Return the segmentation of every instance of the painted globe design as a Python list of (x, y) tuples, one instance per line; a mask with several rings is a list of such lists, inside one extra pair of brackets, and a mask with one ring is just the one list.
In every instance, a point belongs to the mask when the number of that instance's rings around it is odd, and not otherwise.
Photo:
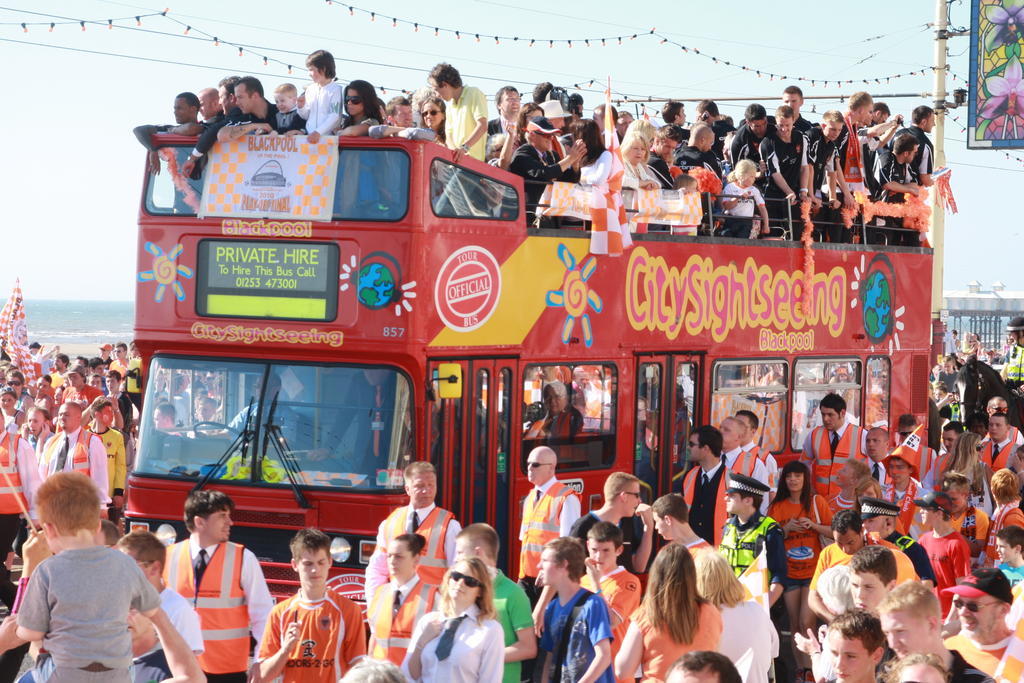
[(373, 262), (365, 265), (358, 270), (358, 299), (361, 304), (372, 309), (379, 309), (390, 303), (394, 297), (396, 285), (395, 276), (387, 266), (379, 262)]
[(892, 332), (893, 324), (892, 296), (889, 281), (881, 271), (876, 270), (869, 273), (864, 282), (863, 288), (862, 309), (865, 333), (872, 342), (879, 342)]

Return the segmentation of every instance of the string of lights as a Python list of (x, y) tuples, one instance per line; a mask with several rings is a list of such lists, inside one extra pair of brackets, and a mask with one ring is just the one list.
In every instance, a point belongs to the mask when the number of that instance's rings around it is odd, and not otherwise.
[(558, 38), (503, 35), (441, 26), (396, 16), (334, 0), (324, 0), (327, 5), (347, 11), (349, 16), (366, 16), (373, 22), (380, 20), (391, 24), (392, 28), (411, 27), (416, 33), (421, 30), (431, 32), (437, 37), (444, 35), (460, 40), (465, 39), (477, 42), (493, 42), (496, 46), (503, 43), (522, 45), (529, 47), (539, 46), (556, 47), (605, 47), (610, 44), (619, 45), (638, 39), (656, 39), (661, 44), (678, 48), (684, 52), (705, 58), (715, 63), (753, 73), (758, 77), (766, 77), (770, 80), (784, 80), (810, 83), (813, 87), (820, 84), (824, 87), (860, 84), (881, 84), (905, 77), (926, 75), (933, 67), (925, 67), (911, 71), (883, 76), (854, 79), (821, 78), (787, 74), (761, 69), (708, 53), (696, 47), (686, 45), (653, 28), (643, 31), (613, 35), (573, 38)]
[(24, 33), (28, 33), (31, 27), (46, 27), (49, 32), (53, 32), (57, 26), (70, 25), (79, 25), (82, 31), (86, 30), (87, 25), (98, 25), (113, 29), (116, 25), (120, 28), (120, 22), (134, 20), (137, 26), (142, 26), (142, 19), (160, 16), (166, 16), (170, 10), (166, 9), (161, 12), (155, 12), (124, 17), (110, 18), (101, 20), (89, 19), (76, 19), (68, 17), (63, 17), (27, 10), (5, 7), (0, 7), (0, 10), (12, 11), (37, 16), (45, 16), (56, 20), (46, 21), (0, 22), (0, 26), (16, 26), (21, 28)]

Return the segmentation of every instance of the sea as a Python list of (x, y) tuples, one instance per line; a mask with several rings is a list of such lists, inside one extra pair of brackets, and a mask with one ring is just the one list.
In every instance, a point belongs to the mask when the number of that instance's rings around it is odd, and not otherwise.
[(44, 344), (96, 344), (121, 341), (128, 342), (133, 338), (134, 316), (134, 301), (37, 300), (25, 299), (25, 307), (29, 341), (37, 341)]

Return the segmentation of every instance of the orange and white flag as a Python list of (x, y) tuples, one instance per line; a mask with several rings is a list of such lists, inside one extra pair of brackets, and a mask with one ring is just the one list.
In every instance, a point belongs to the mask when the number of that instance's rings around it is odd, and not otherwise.
[(621, 255), (625, 249), (631, 246), (632, 242), (621, 191), (624, 169), (615, 128), (615, 121), (612, 115), (611, 90), (609, 77), (605, 100), (604, 144), (611, 157), (611, 167), (606, 182), (595, 188), (592, 196), (590, 212), (592, 222), (590, 252), (594, 254)]
[(770, 577), (767, 565), (766, 549), (763, 549), (752, 564), (738, 577), (740, 582), (744, 587), (749, 599), (753, 600), (763, 607), (766, 613), (770, 612), (769, 589), (769, 583)]
[(993, 676), (997, 683), (1018, 683), (1024, 679), (1024, 598), (1019, 594), (1015, 597), (1013, 605), (1007, 617), (1007, 623), (1016, 623), (1015, 631)]
[(33, 382), (36, 378), (36, 367), (33, 361), (28, 345), (28, 337), (23, 298), (20, 286), (20, 280), (16, 280), (14, 287), (9, 298), (0, 313), (0, 344), (11, 360), (23, 373), (27, 382)]

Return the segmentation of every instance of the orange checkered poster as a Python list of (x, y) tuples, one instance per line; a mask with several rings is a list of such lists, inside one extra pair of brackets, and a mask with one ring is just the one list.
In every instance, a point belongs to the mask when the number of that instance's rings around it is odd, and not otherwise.
[(212, 216), (327, 221), (331, 219), (338, 161), (337, 137), (324, 136), (315, 144), (308, 142), (306, 136), (247, 135), (227, 143), (217, 143), (210, 153), (210, 160), (204, 176), (203, 192), (198, 216), (203, 217)]

